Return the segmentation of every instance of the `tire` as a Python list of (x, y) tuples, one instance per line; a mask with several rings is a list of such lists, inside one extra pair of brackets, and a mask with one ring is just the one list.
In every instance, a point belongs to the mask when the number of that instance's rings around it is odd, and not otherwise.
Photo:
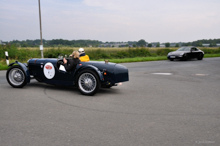
[(188, 55), (186, 54), (183, 55), (183, 60), (188, 61), (189, 59)]
[(175, 60), (170, 58), (170, 59), (168, 60), (173, 61)]
[(200, 53), (197, 58), (198, 60), (202, 60), (204, 55), (201, 53)]
[(26, 80), (26, 76), (22, 68), (18, 65), (15, 65), (13, 66), (7, 70), (6, 77), (8, 82), (12, 87), (17, 88), (21, 88), (27, 84)]
[(85, 70), (81, 72), (80, 72), (77, 78), (77, 85), (80, 92), (85, 95), (93, 95), (97, 93), (100, 88), (101, 84), (100, 85), (100, 81), (97, 74), (94, 71), (90, 70)]

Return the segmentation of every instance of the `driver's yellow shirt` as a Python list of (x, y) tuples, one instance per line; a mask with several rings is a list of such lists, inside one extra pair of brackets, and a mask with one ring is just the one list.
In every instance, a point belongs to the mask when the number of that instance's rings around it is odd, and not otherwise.
[(83, 56), (82, 56), (79, 58), (81, 62), (86, 62), (90, 61), (89, 56), (87, 55)]

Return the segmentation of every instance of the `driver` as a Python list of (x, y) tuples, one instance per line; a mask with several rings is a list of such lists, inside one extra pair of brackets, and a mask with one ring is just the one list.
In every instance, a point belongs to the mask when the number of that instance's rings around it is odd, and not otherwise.
[(68, 60), (68, 62), (64, 57), (63, 60), (64, 64), (63, 64), (66, 70), (66, 71), (70, 71), (75, 69), (78, 63), (80, 62), (79, 57), (79, 52), (77, 51), (72, 51), (74, 52), (70, 55), (74, 58)]
[(79, 48), (78, 53), (79, 51), (80, 57), (80, 61), (82, 62), (86, 62), (90, 61), (89, 56), (85, 54), (85, 52), (83, 48)]

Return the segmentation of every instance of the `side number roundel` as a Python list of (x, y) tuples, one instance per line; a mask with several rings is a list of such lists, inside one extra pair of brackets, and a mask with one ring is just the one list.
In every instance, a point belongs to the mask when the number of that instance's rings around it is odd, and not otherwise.
[(52, 79), (55, 75), (55, 69), (52, 63), (48, 62), (50, 63), (46, 63), (44, 66), (44, 69), (43, 70), (44, 74), (47, 79)]

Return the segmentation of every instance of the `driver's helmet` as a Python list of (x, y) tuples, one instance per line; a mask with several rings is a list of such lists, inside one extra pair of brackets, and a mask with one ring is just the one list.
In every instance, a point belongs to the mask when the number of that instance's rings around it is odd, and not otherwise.
[(86, 52), (84, 50), (83, 48), (79, 48), (78, 52), (81, 54)]

